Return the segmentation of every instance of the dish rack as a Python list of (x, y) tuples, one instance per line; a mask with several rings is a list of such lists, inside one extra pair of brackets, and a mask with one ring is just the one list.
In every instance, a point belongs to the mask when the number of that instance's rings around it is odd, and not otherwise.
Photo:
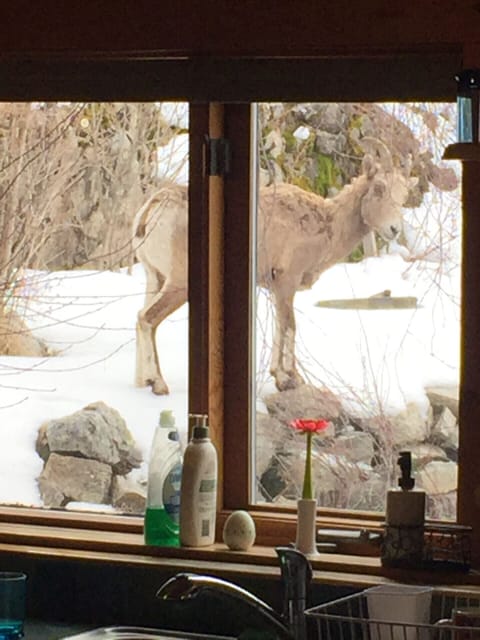
[(366, 590), (359, 593), (338, 599), (307, 609), (305, 613), (309, 627), (316, 622), (317, 640), (480, 640), (480, 627), (460, 627), (447, 624), (441, 626), (435, 625), (435, 621), (450, 618), (452, 609), (467, 607), (480, 609), (480, 603), (479, 596), (461, 595), (445, 592), (434, 592), (432, 599), (429, 624), (417, 624), (401, 622), (392, 616), (392, 620), (377, 620), (369, 617)]

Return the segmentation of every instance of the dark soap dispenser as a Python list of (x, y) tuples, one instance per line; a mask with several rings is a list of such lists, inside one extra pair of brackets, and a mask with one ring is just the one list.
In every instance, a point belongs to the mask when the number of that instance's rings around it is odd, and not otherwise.
[(414, 490), (415, 482), (412, 476), (412, 465), (411, 452), (405, 450), (399, 454), (397, 462), (400, 468), (400, 476), (398, 481), (399, 489), (388, 491), (387, 498), (386, 521), (382, 552), (382, 565), (387, 566), (409, 568), (421, 568), (423, 560), (425, 508), (425, 491)]

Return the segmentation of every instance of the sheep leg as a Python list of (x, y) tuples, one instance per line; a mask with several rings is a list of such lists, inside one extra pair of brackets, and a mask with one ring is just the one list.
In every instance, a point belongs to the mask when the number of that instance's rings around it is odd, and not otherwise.
[(295, 388), (304, 382), (296, 368), (295, 349), (295, 342), (296, 328), (293, 304), (294, 292), (284, 292), (280, 287), (276, 287), (272, 292), (274, 297), (275, 313), (275, 327), (272, 352), (271, 368), (270, 371), (275, 380), (276, 386), (280, 391)]
[(136, 375), (135, 380), (136, 386), (142, 387), (151, 385), (153, 392), (158, 395), (168, 394), (169, 390), (161, 372), (155, 337), (157, 327), (167, 317), (187, 301), (187, 292), (185, 288), (174, 286), (167, 282), (161, 291), (152, 297), (146, 296), (149, 300), (146, 305), (138, 314), (136, 329)]

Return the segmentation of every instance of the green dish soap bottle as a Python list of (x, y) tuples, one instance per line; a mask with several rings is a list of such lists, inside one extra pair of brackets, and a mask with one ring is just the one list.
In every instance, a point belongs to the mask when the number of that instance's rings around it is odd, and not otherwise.
[(175, 425), (175, 419), (171, 410), (163, 410), (160, 415), (160, 420), (154, 435), (150, 455), (148, 478), (146, 507), (144, 519), (144, 540), (147, 545), (179, 547), (179, 528), (180, 494), (182, 467), (182, 454), (178, 431)]

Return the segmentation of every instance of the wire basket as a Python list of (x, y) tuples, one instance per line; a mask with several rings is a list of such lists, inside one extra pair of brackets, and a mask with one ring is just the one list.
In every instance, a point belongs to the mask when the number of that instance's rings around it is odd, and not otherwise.
[[(480, 603), (479, 596), (463, 595), (434, 591), (427, 615), (428, 622), (421, 624), (401, 621), (402, 615), (399, 608), (390, 615), (383, 614), (375, 618), (369, 615), (368, 598), (371, 589), (359, 593), (341, 598), (306, 610), (305, 615), (316, 623), (318, 640), (480, 640), (480, 626), (457, 626), (448, 621), (454, 609), (478, 609), (476, 617), (480, 618)], [(442, 625), (435, 624), (442, 619)]]

